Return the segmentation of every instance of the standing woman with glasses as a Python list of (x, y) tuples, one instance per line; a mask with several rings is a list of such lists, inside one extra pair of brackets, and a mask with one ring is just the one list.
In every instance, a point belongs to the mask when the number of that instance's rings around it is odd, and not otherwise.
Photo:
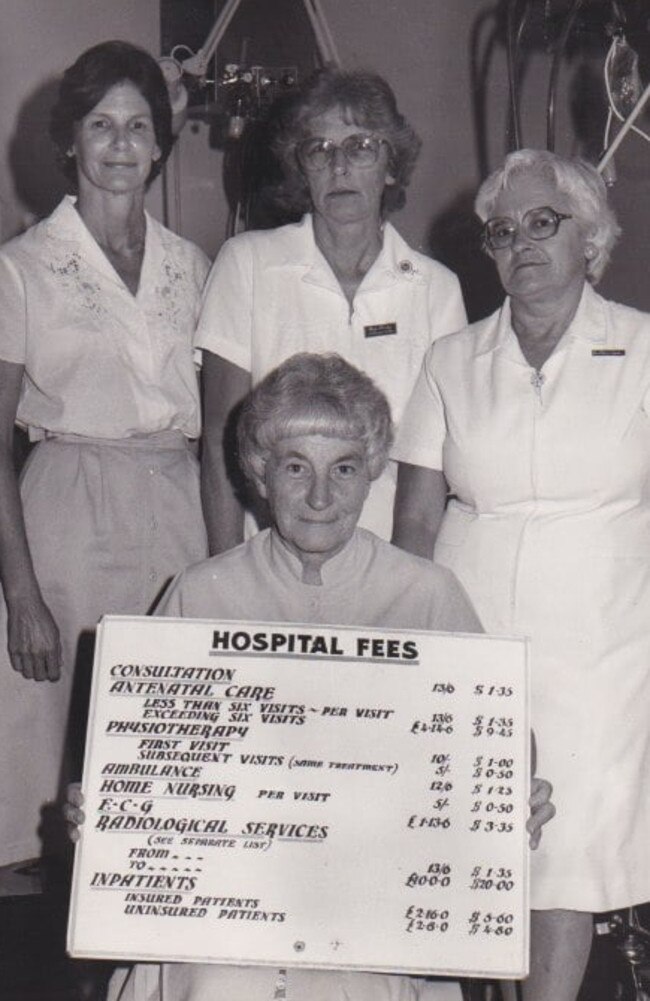
[(401, 426), (396, 452), (400, 464), (394, 542), (451, 568), (464, 585), (487, 632), (525, 635), (531, 638), (533, 723), (539, 751), (538, 768), (553, 783), (558, 820), (532, 863), (531, 973), (523, 988), (526, 1001), (574, 1001), (584, 973), (592, 936), (592, 913), (630, 906), (650, 899), (650, 793), (650, 409), (650, 316), (603, 299), (592, 288), (601, 276), (619, 231), (601, 177), (589, 164), (526, 149), (512, 154), (479, 190), (475, 209), (484, 222), (485, 249), (495, 262), (507, 298), (498, 313), (436, 343), (430, 350)]
[[(288, 357), (299, 351), (336, 352), (371, 376), (389, 398), (394, 420), (398, 423), (428, 347), (438, 337), (464, 326), (466, 319), (458, 280), (446, 268), (412, 250), (385, 219), (390, 211), (401, 208), (421, 142), (397, 108), (392, 90), (381, 77), (365, 72), (321, 70), (308, 80), (280, 116), (273, 145), (285, 171), (284, 200), (296, 213), (305, 212), (301, 222), (267, 231), (247, 232), (227, 241), (216, 260), (208, 284), (195, 344), (204, 350), (203, 372), (205, 396), (203, 466), (203, 502), (212, 553), (219, 552), (243, 541), (243, 513), (228, 476), (227, 428), (230, 414), (252, 385)], [(360, 523), (387, 539), (391, 533), (396, 464), (392, 464), (373, 486)]]

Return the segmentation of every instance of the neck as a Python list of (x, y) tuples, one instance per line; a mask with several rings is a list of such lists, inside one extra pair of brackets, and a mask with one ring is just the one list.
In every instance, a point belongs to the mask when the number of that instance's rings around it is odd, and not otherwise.
[(536, 369), (540, 369), (553, 352), (572, 321), (578, 308), (584, 286), (582, 282), (579, 287), (572, 287), (564, 292), (559, 298), (551, 302), (546, 298), (537, 300), (533, 297), (511, 298), (511, 314), (512, 326), (526, 360)]
[(301, 566), (301, 579), (302, 583), (310, 585), (322, 585), (321, 569), (325, 563), (344, 548), (345, 543), (333, 552), (329, 551), (325, 553), (315, 552), (307, 552), (299, 549), (287, 541), (273, 527), (273, 532), (284, 547), (297, 558)]
[(82, 185), (77, 201), (77, 209), (89, 230), (100, 246), (119, 251), (143, 246), (146, 227), (144, 209), (144, 190), (117, 195), (90, 187), (85, 189)]
[(380, 217), (334, 225), (319, 215), (315, 215), (313, 220), (315, 241), (319, 249), (334, 271), (354, 271), (363, 275), (368, 271), (381, 251), (383, 240)]

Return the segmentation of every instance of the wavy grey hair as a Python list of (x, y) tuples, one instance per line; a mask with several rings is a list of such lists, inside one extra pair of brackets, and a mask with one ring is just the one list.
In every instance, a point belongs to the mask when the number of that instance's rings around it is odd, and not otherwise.
[(606, 186), (600, 174), (590, 163), (578, 158), (565, 158), (546, 150), (524, 149), (512, 153), (507, 156), (502, 167), (490, 175), (480, 186), (475, 201), (475, 212), (484, 223), (490, 216), (500, 193), (510, 187), (517, 177), (540, 177), (550, 181), (569, 199), (572, 213), (594, 251), (593, 256), (585, 259), (586, 279), (595, 285), (600, 279), (609, 261), (612, 250), (621, 231), (613, 211), (608, 203)]
[(364, 443), (370, 479), (378, 477), (385, 466), (393, 440), (393, 427), (389, 405), (384, 395), (369, 377), (336, 354), (299, 353), (291, 357), (267, 375), (252, 391), (243, 403), (237, 426), (239, 460), (245, 475), (250, 479), (263, 476), (264, 465), (276, 442), (284, 438), (311, 434), (360, 440)]
[(383, 216), (402, 207), (406, 200), (406, 191), (420, 150), (421, 140), (407, 120), (399, 111), (395, 95), (386, 80), (376, 73), (360, 69), (345, 71), (330, 66), (315, 71), (292, 98), (276, 105), (272, 134), (272, 148), (284, 171), (284, 183), (279, 187), (276, 198), (295, 212), (305, 212), (312, 209), (308, 183), (297, 160), (296, 146), (299, 141), (309, 136), (312, 121), (320, 115), (333, 109), (341, 109), (346, 121), (378, 134), (387, 141), (390, 149), (388, 168), (395, 183), (385, 186), (381, 207)]

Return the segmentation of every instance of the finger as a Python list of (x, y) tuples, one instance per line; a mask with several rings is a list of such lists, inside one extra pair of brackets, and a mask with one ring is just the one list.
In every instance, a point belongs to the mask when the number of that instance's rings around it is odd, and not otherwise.
[(73, 804), (67, 803), (63, 807), (63, 815), (67, 823), (77, 827), (83, 825), (85, 822), (85, 814), (83, 810)]
[(30, 655), (19, 652), (14, 652), (11, 657), (15, 670), (22, 674), (26, 679), (31, 680), (33, 679), (33, 667)]
[(44, 681), (47, 677), (46, 655), (41, 653), (42, 654), (33, 654), (31, 658), (32, 659), (34, 680), (38, 682)]
[(533, 814), (528, 819), (526, 823), (526, 828), (529, 834), (533, 835), (538, 832), (541, 832), (541, 828), (555, 816), (556, 811), (554, 805), (549, 802), (537, 808)]
[(62, 657), (60, 645), (57, 645), (57, 647), (47, 655), (46, 664), (46, 676), (50, 681), (55, 682), (59, 680), (61, 676)]
[(80, 841), (81, 833), (78, 827), (72, 825), (68, 825), (68, 836), (71, 841), (76, 844)]
[(81, 787), (81, 783), (75, 782), (68, 785), (66, 798), (68, 803), (78, 807), (83, 806), (84, 799)]
[(531, 782), (531, 794), (529, 800), (529, 804), (532, 810), (550, 801), (552, 793), (552, 786), (547, 780), (536, 778)]

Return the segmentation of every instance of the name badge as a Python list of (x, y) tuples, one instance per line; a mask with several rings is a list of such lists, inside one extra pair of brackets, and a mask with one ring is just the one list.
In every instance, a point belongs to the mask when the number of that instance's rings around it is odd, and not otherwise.
[(626, 352), (625, 349), (620, 349), (614, 348), (612, 349), (592, 349), (591, 353), (593, 357), (618, 357), (625, 356)]
[(389, 322), (389, 323), (370, 325), (364, 326), (364, 336), (368, 338), (382, 336), (397, 334), (397, 326), (396, 322)]

